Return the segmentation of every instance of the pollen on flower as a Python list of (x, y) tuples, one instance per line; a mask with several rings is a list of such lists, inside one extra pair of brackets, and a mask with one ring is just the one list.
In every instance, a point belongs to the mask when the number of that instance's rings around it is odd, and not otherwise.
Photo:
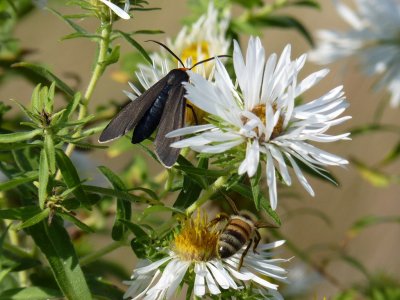
[(217, 253), (218, 232), (214, 227), (210, 227), (208, 222), (207, 215), (198, 213), (194, 219), (189, 219), (184, 222), (181, 231), (175, 235), (172, 246), (173, 250), (182, 260), (193, 261), (208, 261), (218, 256)]
[[(266, 108), (265, 104), (259, 104), (254, 107), (251, 111), (253, 113), (261, 120), (264, 125), (266, 125)], [(281, 117), (280, 116), (278, 121), (275, 125), (271, 134), (270, 139), (272, 139), (278, 136), (279, 136), (283, 129), (283, 118)], [(257, 133), (257, 135), (259, 135), (258, 130), (258, 128), (254, 128)], [(274, 113), (276, 110), (276, 108), (274, 104), (273, 107)], [(262, 139), (266, 138), (262, 135), (261, 136), (261, 140)], [(243, 121), (247, 121), (246, 117)]]
[(200, 42), (194, 43), (191, 44), (182, 51), (181, 56), (182, 61), (185, 62), (190, 56), (192, 60), (192, 65), (196, 64), (199, 60), (199, 56), (201, 55), (201, 57), (207, 58), (210, 56), (208, 43), (204, 41)]

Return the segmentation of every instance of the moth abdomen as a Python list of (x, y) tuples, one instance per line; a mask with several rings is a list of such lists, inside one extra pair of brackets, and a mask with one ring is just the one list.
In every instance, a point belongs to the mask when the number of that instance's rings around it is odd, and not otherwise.
[(132, 137), (132, 143), (139, 143), (151, 136), (151, 135), (157, 127), (161, 119), (165, 106), (171, 86), (170, 84), (166, 84), (157, 97), (153, 104), (146, 112), (135, 128)]

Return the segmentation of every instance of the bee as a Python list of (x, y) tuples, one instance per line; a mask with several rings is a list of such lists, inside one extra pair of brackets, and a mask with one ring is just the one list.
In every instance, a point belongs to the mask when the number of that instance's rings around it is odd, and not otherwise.
[(253, 243), (253, 253), (257, 253), (256, 249), (261, 239), (261, 236), (258, 230), (260, 228), (265, 228), (267, 227), (274, 228), (278, 227), (271, 224), (259, 221), (256, 218), (251, 212), (243, 210), (239, 211), (231, 198), (225, 196), (234, 211), (234, 215), (229, 215), (225, 213), (221, 213), (214, 219), (210, 221), (210, 225), (212, 226), (224, 221), (227, 223), (220, 232), (217, 244), (217, 253), (221, 259), (227, 258), (232, 256), (235, 254), (247, 243), (247, 247), (243, 252), (238, 267), (238, 271), (242, 267), (243, 261)]

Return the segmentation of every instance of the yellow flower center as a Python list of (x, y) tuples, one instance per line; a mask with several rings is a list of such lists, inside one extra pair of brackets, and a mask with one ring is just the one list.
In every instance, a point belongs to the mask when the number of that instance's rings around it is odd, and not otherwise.
[(198, 213), (194, 219), (189, 219), (185, 221), (180, 232), (176, 234), (173, 242), (172, 249), (182, 260), (191, 261), (208, 261), (218, 256), (217, 255), (218, 230), (217, 232), (214, 227), (210, 227), (207, 219), (207, 215)]
[(185, 64), (185, 62), (190, 56), (192, 59), (192, 65), (196, 64), (199, 60), (199, 55), (201, 59), (205, 59), (210, 57), (209, 48), (209, 46), (207, 42), (203, 41), (202, 42), (194, 43), (191, 44), (182, 51), (181, 55), (181, 59)]
[[(256, 106), (250, 111), (253, 113), (261, 120), (264, 125), (266, 124), (266, 107), (264, 104), (260, 104)], [(280, 116), (277, 123), (273, 129), (270, 139), (270, 140), (275, 138), (275, 137), (279, 136), (283, 129), (283, 118)], [(273, 107), (274, 112), (276, 112), (276, 107), (274, 104)], [(263, 135), (259, 138), (264, 139), (265, 139), (265, 135)], [(258, 128), (255, 129), (257, 133), (258, 135)], [(247, 119), (242, 120), (245, 122), (246, 120)]]

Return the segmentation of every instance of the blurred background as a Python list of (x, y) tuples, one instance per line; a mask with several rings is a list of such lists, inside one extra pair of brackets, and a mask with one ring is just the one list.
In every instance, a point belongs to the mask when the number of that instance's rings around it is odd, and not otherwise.
[[(310, 293), (303, 299), (330, 299), (341, 289), (357, 283), (362, 284), (366, 278), (353, 262), (346, 261), (339, 257), (329, 262), (324, 270), (332, 276), (328, 280), (315, 271), (326, 264), (326, 256), (335, 257), (334, 246), (346, 249), (346, 253), (359, 260), (370, 273), (385, 272), (400, 281), (400, 262), (398, 255), (400, 244), (400, 227), (392, 223), (373, 226), (359, 233), (349, 230), (356, 220), (369, 215), (388, 216), (399, 214), (399, 185), (389, 184), (378, 187), (365, 180), (352, 162), (346, 169), (330, 169), (341, 184), (337, 187), (309, 177), (316, 195), (313, 199), (294, 182), (295, 198), (283, 192), (279, 199), (278, 213), (282, 220), (281, 231), (295, 246), (311, 254), (314, 269), (302, 262), (300, 258), (287, 247), (282, 255), (293, 258), (288, 264), (294, 284), (286, 286), (288, 294), (293, 289), (310, 288)], [(16, 26), (15, 35), (23, 46), (33, 51), (26, 59), (30, 61), (45, 61), (52, 71), (68, 83), (82, 90), (87, 84), (96, 44), (80, 39), (60, 41), (60, 37), (70, 33), (70, 29), (47, 10), (36, 10)], [(341, 132), (347, 132), (359, 126), (371, 123), (375, 112), (387, 95), (383, 92), (375, 92), (372, 88), (375, 80), (362, 75), (356, 63), (350, 59), (329, 66), (331, 73), (305, 96), (306, 102), (342, 84), (351, 107), (345, 112), (353, 118), (337, 129)], [(137, 12), (133, 15), (135, 22), (118, 22), (117, 26), (127, 31), (143, 29), (162, 29), (165, 33), (149, 37), (163, 42), (167, 36), (174, 37), (182, 26), (181, 19), (188, 14), (187, 2), (183, 0), (154, 0), (150, 4), (162, 9), (144, 14)], [(372, 166), (383, 158), (397, 142), (395, 133), (381, 133), (356, 136), (350, 141), (320, 146), (330, 152), (351, 159), (355, 158)], [(330, 0), (321, 0), (321, 11), (301, 8), (291, 9), (287, 12), (297, 17), (312, 33), (321, 28), (348, 28), (338, 16)], [(264, 30), (262, 39), (268, 53), (280, 53), (285, 45), (291, 43), (294, 58), (309, 51), (310, 47), (302, 36), (293, 30)], [(92, 106), (108, 103), (109, 98), (119, 103), (126, 101), (122, 90), (130, 88), (124, 80), (115, 80), (122, 65), (116, 64), (108, 68), (95, 91)], [(8, 79), (0, 88), (0, 100), (13, 106), (9, 99), (13, 98), (23, 103), (29, 102), (33, 87), (24, 79), (16, 76)], [(97, 165), (106, 165), (116, 172), (122, 168), (125, 156), (110, 160), (105, 151), (92, 151), (89, 162), (86, 155), (79, 163), (85, 165), (82, 176), (98, 180)], [(107, 258), (122, 263), (128, 273), (135, 267), (135, 258), (131, 248), (127, 247), (110, 253)], [(383, 113), (384, 123), (395, 124), (399, 122), (398, 109), (386, 107)], [(302, 78), (322, 68), (308, 61), (301, 74)], [(101, 247), (111, 242), (111, 237), (99, 235), (94, 239), (95, 247)], [(50, 6), (67, 13), (64, 6), (56, 1), (50, 1)], [(121, 53), (133, 52), (132, 48), (121, 40)], [(384, 171), (393, 172), (399, 171), (399, 164), (392, 164)], [(155, 164), (149, 169), (156, 175), (161, 168)], [(142, 43), (146, 49), (158, 49), (150, 43)], [(242, 45), (247, 45), (247, 37), (243, 37)], [(149, 38), (144, 35), (137, 39), (143, 41)], [(17, 113), (15, 106), (10, 113)], [(234, 16), (240, 11), (233, 11)], [(132, 24), (138, 28), (131, 28)]]

